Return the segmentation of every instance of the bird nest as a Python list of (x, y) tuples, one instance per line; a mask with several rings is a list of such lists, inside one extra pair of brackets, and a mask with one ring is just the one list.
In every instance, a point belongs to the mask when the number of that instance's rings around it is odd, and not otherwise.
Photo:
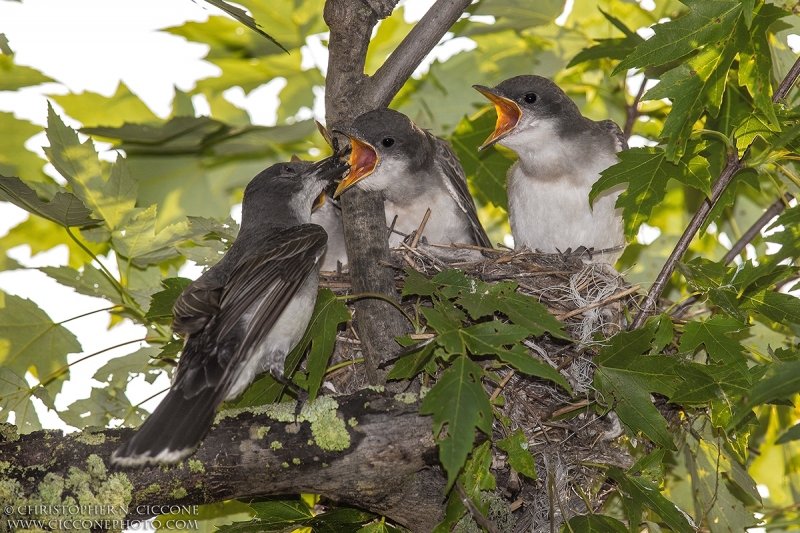
[[(485, 494), (489, 504), (488, 519), (502, 532), (548, 532), (557, 530), (564, 521), (575, 515), (597, 510), (611, 494), (611, 487), (605, 484), (604, 470), (592, 465), (605, 464), (628, 469), (633, 461), (625, 446), (617, 439), (623, 432), (615, 413), (600, 417), (593, 407), (595, 392), (592, 386), (594, 370), (593, 359), (604, 340), (622, 329), (626, 321), (626, 310), (634, 304), (633, 295), (639, 287), (627, 285), (621, 275), (608, 265), (588, 261), (585, 253), (544, 254), (529, 251), (489, 250), (475, 247), (422, 245), (412, 247), (404, 244), (391, 252), (391, 262), (398, 290), (402, 289), (406, 276), (404, 270), (410, 267), (429, 277), (447, 269), (456, 268), (487, 283), (516, 281), (518, 292), (536, 297), (554, 316), (563, 322), (574, 343), (545, 336), (524, 340), (530, 355), (557, 369), (570, 384), (574, 392), (572, 396), (552, 382), (508, 370), (498, 372), (499, 383), (484, 379), (484, 386), (500, 414), (510, 421), (508, 429), (495, 420), (493, 442), (508, 437), (508, 431), (522, 430), (536, 464), (538, 479), (533, 480), (518, 474), (508, 465), (506, 452), (494, 447), (491, 470), (497, 481), (497, 491)], [(327, 377), (324, 389), (345, 395), (369, 384), (362, 364), (346, 364), (362, 358), (360, 340), (349, 323), (340, 333), (332, 364), (342, 366)], [(350, 294), (349, 275), (345, 272), (321, 272), (321, 286), (329, 288), (339, 295)], [(481, 531), (468, 514), (457, 526), (456, 531)], [(401, 303), (411, 309), (417, 297)]]

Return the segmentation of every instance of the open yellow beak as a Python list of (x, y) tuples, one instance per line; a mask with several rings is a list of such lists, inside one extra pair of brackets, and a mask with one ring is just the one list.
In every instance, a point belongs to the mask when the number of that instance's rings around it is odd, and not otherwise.
[(312, 206), (312, 212), (316, 211), (318, 209), (325, 203), (326, 199), (326, 195), (324, 191), (320, 193), (320, 194), (315, 200)]
[(486, 87), (475, 85), (473, 87), (490, 100), (495, 106), (497, 113), (497, 120), (494, 131), (484, 143), (479, 147), (479, 151), (484, 149), (493, 144), (499, 140), (514, 129), (522, 115), (522, 111), (514, 101), (495, 94), (492, 90)]
[(339, 184), (334, 194), (334, 198), (336, 198), (359, 181), (371, 174), (374, 170), (378, 162), (378, 156), (375, 150), (371, 145), (349, 135), (345, 134), (350, 138), (352, 148), (349, 159), (350, 169), (349, 173)]

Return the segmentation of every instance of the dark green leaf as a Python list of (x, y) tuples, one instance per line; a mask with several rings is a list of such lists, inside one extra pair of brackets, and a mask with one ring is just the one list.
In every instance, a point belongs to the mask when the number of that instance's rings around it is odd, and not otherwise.
[(782, 323), (791, 322), (795, 324), (800, 324), (800, 299), (794, 296), (769, 290), (765, 290), (743, 298), (742, 309), (751, 309), (778, 323)]
[(746, 401), (737, 410), (734, 417), (728, 425), (728, 429), (732, 428), (744, 419), (754, 407), (771, 401), (788, 398), (800, 391), (800, 360), (791, 362), (774, 364), (769, 370), (764, 379), (756, 383), (746, 395)]
[(152, 302), (148, 311), (144, 317), (153, 320), (164, 318), (172, 318), (173, 314), (173, 306), (183, 291), (193, 280), (181, 277), (167, 278), (160, 282), (165, 289), (152, 295)]
[(637, 233), (640, 225), (648, 220), (654, 207), (661, 203), (665, 197), (667, 183), (671, 178), (700, 190), (710, 197), (710, 175), (708, 169), (708, 162), (696, 153), (686, 161), (682, 160), (676, 164), (668, 161), (666, 152), (658, 147), (632, 148), (619, 153), (620, 162), (602, 172), (601, 177), (592, 187), (589, 201), (593, 201), (601, 192), (623, 183), (628, 183), (627, 189), (623, 191), (616, 203), (617, 207), (623, 208), (626, 236), (630, 241)]
[(694, 524), (688, 514), (679, 508), (658, 490), (654, 490), (647, 482), (637, 477), (629, 476), (616, 467), (611, 467), (608, 471), (608, 477), (614, 480), (629, 497), (641, 503), (656, 512), (666, 524), (676, 532), (685, 533), (691, 533), (695, 531)]
[(564, 377), (554, 368), (548, 364), (530, 355), (524, 347), (520, 345), (515, 345), (509, 350), (498, 349), (495, 353), (500, 360), (510, 365), (519, 371), (526, 374), (539, 377), (550, 380), (560, 385), (571, 394), (572, 390)]
[[(575, 516), (568, 521), (570, 527), (572, 531), (579, 531), (583, 533), (629, 533), (624, 524), (618, 520), (609, 516), (597, 514), (588, 514)], [(566, 528), (561, 531), (570, 531)]]
[(249, 28), (266, 38), (284, 51), (288, 53), (288, 50), (275, 39), (263, 31), (258, 23), (242, 9), (228, 3), (223, 0), (204, 0), (225, 12)]
[(800, 440), (800, 424), (796, 424), (787, 430), (776, 440), (775, 444), (784, 444), (791, 441)]
[(339, 324), (351, 319), (350, 313), (346, 305), (338, 299), (330, 289), (320, 289), (314, 311), (303, 338), (292, 351), (285, 362), (285, 372), (287, 376), (291, 376), (300, 360), (307, 346), (311, 344), (307, 365), (308, 379), (307, 383), (310, 402), (314, 400), (324, 377), (328, 362), (333, 351)]
[(440, 379), (427, 394), (420, 408), (420, 414), (433, 414), (433, 431), (440, 450), (440, 460), (448, 475), (447, 491), (451, 488), (466, 460), (473, 446), (476, 427), (490, 436), (493, 416), (491, 406), (481, 383), (482, 369), (466, 357), (462, 356), (456, 358), (448, 369), (444, 371)]
[(751, 17), (751, 23), (748, 23), (749, 33), (749, 42), (740, 54), (740, 62), (738, 74), (739, 84), (746, 86), (756, 105), (764, 113), (771, 124), (777, 125), (778, 121), (771, 98), (773, 92), (771, 82), (773, 68), (770, 47), (767, 33), (770, 26), (779, 19), (791, 15), (779, 7), (767, 3), (763, 4), (753, 18), (752, 0), (750, 8), (744, 7), (746, 19)]
[(751, 375), (747, 365), (744, 347), (737, 341), (728, 335), (739, 332), (744, 329), (739, 321), (721, 316), (717, 316), (710, 319), (691, 322), (685, 326), (684, 333), (681, 339), (680, 350), (693, 351), (701, 344), (705, 345), (706, 351), (711, 359), (731, 367), (738, 371), (742, 376), (749, 380)]
[(85, 264), (80, 272), (68, 266), (52, 267), (41, 267), (40, 270), (63, 285), (74, 288), (78, 293), (90, 296), (105, 298), (115, 304), (122, 304), (123, 302), (118, 288), (104, 273), (90, 264)]

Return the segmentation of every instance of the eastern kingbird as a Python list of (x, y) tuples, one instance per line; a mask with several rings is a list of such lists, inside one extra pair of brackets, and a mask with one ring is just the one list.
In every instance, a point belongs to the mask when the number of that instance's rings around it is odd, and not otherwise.
[[(464, 172), (454, 152), (447, 142), (421, 129), (402, 113), (384, 108), (365, 113), (356, 118), (351, 127), (335, 130), (347, 136), (351, 140), (350, 173), (341, 181), (335, 193), (336, 197), (353, 185), (366, 189), (382, 191), (385, 203), (387, 225), (391, 225), (397, 215), (394, 227), (396, 231), (407, 235), (417, 230), (429, 207), (432, 213), (422, 233), (430, 243), (466, 243), (491, 248), (491, 243), (478, 219), (474, 202), (469, 192)], [(404, 238), (393, 232), (389, 240), (390, 246), (397, 246)]]
[(130, 440), (113, 453), (111, 462), (124, 466), (178, 462), (193, 452), (212, 423), (218, 405), (242, 393), (258, 373), (267, 370), (285, 383), (284, 364), (287, 355), (301, 339), (312, 314), (317, 294), (319, 258), (325, 248), (327, 236), (322, 227), (310, 223), (312, 205), (326, 184), (342, 174), (346, 166), (333, 156), (318, 163), (298, 162), (276, 164), (256, 176), (246, 187), (242, 205), (242, 225), (237, 239), (223, 258), (185, 289), (174, 305), (173, 331), (185, 337), (185, 344), (168, 394)]
[(324, 271), (337, 271), (340, 265), (347, 265), (348, 261), (345, 245), (343, 223), (341, 208), (336, 200), (332, 198), (333, 191), (328, 192), (323, 191), (317, 199), (311, 217), (311, 222), (322, 226), (328, 235), (327, 247), (320, 260), (320, 268)]
[(611, 120), (596, 122), (583, 116), (577, 106), (556, 84), (545, 78), (533, 75), (522, 75), (505, 80), (494, 88), (472, 86), (494, 103), (498, 115), (495, 130), (479, 149), (498, 143), (516, 152), (519, 160), (508, 171), (507, 186), (510, 224), (516, 247), (526, 247), (551, 253), (584, 247), (599, 250), (616, 249), (596, 256), (596, 260), (612, 264), (620, 257), (625, 243), (621, 210), (614, 207), (622, 187), (617, 187), (601, 193), (590, 207), (589, 193), (593, 184), (599, 179), (601, 171), (618, 162), (616, 153), (629, 147), (621, 129)]

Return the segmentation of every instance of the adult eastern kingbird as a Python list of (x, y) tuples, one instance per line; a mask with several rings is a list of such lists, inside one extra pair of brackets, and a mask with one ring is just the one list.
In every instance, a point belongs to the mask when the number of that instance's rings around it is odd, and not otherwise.
[[(382, 191), (385, 203), (387, 225), (394, 223), (394, 228), (398, 233), (407, 234), (417, 230), (428, 208), (432, 212), (422, 234), (430, 243), (465, 243), (491, 248), (491, 244), (477, 216), (475, 204), (469, 192), (464, 172), (454, 152), (447, 142), (421, 129), (402, 113), (386, 108), (367, 112), (356, 118), (351, 127), (334, 130), (349, 137), (351, 143), (350, 172), (341, 182), (335, 193), (336, 197), (353, 185), (364, 189)], [(389, 239), (390, 246), (397, 246), (404, 237), (393, 232)]]
[(242, 223), (238, 237), (224, 257), (184, 290), (174, 305), (173, 331), (186, 337), (184, 347), (168, 394), (130, 440), (114, 452), (110, 461), (123, 466), (178, 462), (192, 453), (212, 423), (218, 405), (242, 393), (258, 373), (268, 370), (282, 382), (286, 356), (300, 340), (311, 317), (317, 296), (319, 258), (325, 248), (327, 236), (322, 227), (310, 223), (312, 205), (325, 186), (344, 172), (346, 166), (333, 156), (318, 163), (298, 162), (276, 164), (257, 175), (246, 187), (242, 205)]
[(556, 84), (545, 78), (534, 75), (522, 75), (505, 80), (494, 88), (472, 86), (493, 102), (498, 114), (495, 130), (479, 149), (498, 143), (516, 152), (519, 160), (508, 171), (507, 186), (510, 224), (516, 247), (527, 247), (550, 253), (583, 247), (599, 250), (615, 249), (595, 256), (596, 260), (613, 264), (621, 254), (625, 244), (621, 210), (614, 207), (622, 187), (608, 190), (599, 195), (591, 207), (588, 200), (591, 187), (599, 179), (601, 171), (618, 162), (616, 153), (629, 147), (623, 133), (611, 119), (597, 122), (583, 116), (577, 106)]
[(331, 198), (332, 194), (323, 192), (318, 199), (311, 216), (311, 222), (322, 226), (328, 235), (328, 240), (326, 249), (320, 260), (320, 268), (324, 271), (337, 271), (339, 265), (346, 266), (348, 262), (345, 244), (341, 208), (335, 200)]

